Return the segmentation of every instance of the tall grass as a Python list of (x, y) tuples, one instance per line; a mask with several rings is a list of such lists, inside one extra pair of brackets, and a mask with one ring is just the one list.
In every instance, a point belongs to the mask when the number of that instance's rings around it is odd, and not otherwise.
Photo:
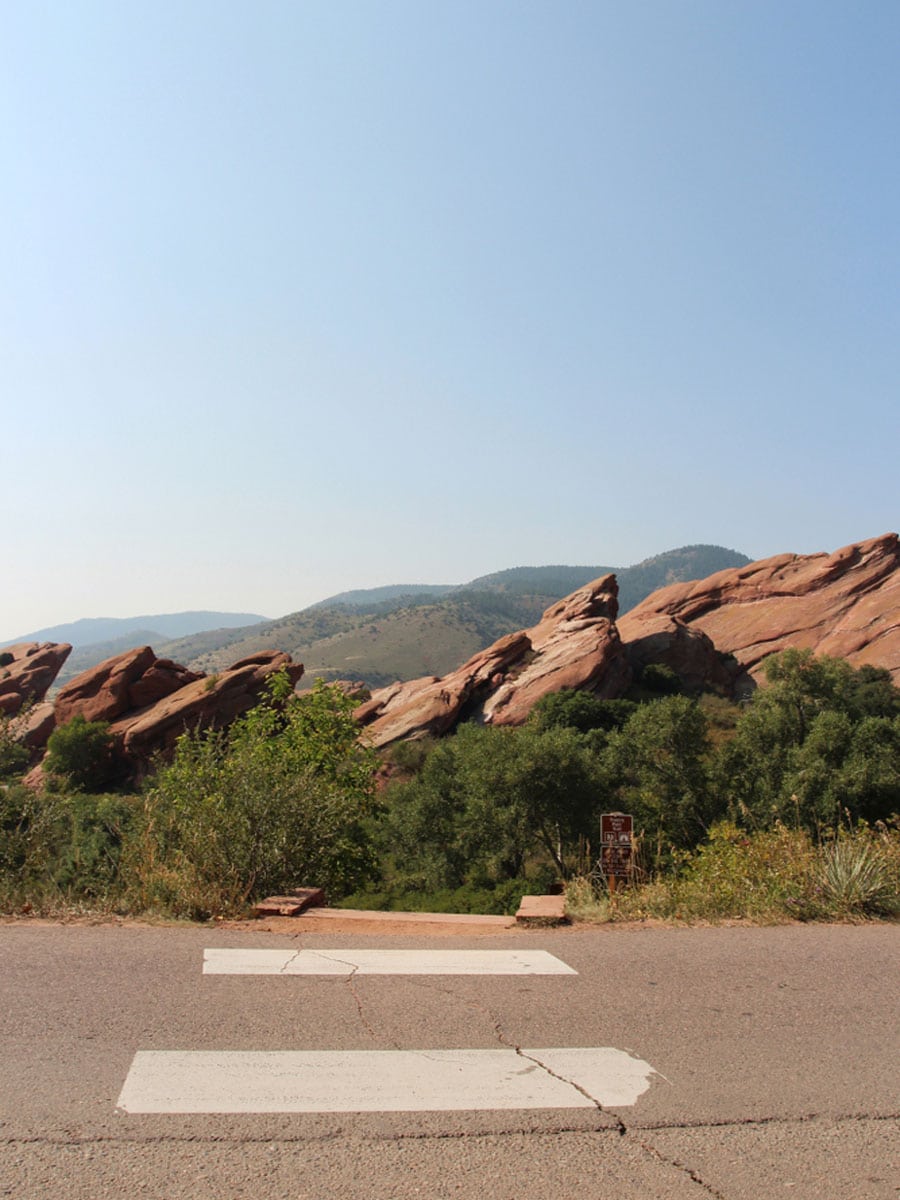
[(815, 841), (808, 832), (779, 825), (769, 831), (750, 834), (727, 822), (713, 827), (708, 840), (665, 872), (634, 886), (620, 887), (612, 896), (597, 882), (581, 876), (567, 886), (567, 908), (573, 919), (591, 922), (656, 919), (690, 922), (745, 920), (757, 923), (781, 923), (793, 920), (856, 920), (900, 915), (900, 829), (882, 824), (839, 832), (830, 839)]

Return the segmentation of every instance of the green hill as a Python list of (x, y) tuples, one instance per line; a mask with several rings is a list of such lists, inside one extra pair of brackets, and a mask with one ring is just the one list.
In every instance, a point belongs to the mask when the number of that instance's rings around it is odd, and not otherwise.
[(676, 581), (701, 578), (720, 569), (742, 565), (751, 559), (721, 547), (700, 545), (670, 551), (628, 568), (562, 566), (518, 567), (484, 576), (449, 590), (440, 585), (399, 586), (347, 592), (299, 612), (242, 630), (217, 630), (154, 646), (158, 653), (205, 672), (215, 672), (252, 653), (276, 649), (286, 651), (306, 666), (305, 679), (355, 679), (377, 688), (398, 679), (445, 674), (501, 636), (534, 624), (549, 605), (599, 576), (615, 570), (620, 584), (620, 612), (627, 611), (657, 588)]

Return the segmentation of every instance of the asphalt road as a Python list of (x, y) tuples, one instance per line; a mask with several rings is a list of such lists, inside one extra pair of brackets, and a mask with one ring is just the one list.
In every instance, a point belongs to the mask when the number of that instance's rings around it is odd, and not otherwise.
[[(0, 924), (0, 1196), (60, 1200), (151, 1197), (178, 1200), (452, 1197), (498, 1200), (695, 1198), (825, 1200), (900, 1198), (900, 926), (531, 931), (453, 940), (459, 947), (542, 948), (579, 972), (555, 976), (203, 976), (202, 953), (206, 947), (446, 947), (446, 939), (323, 934), (285, 935), (258, 931), (124, 925), (66, 926)], [(495, 1049), (499, 1047), (614, 1047), (647, 1061), (656, 1071), (648, 1090), (630, 1107), (389, 1113), (139, 1114), (116, 1109), (135, 1052), (151, 1050), (286, 1050)]]

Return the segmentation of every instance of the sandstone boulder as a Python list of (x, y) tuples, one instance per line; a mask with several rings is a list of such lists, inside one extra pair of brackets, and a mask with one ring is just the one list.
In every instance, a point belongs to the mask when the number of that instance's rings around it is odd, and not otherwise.
[(614, 625), (617, 606), (617, 583), (611, 574), (590, 583), (547, 609), (534, 629), (505, 636), (455, 671), (440, 678), (431, 676), (375, 691), (370, 701), (356, 709), (356, 720), (365, 727), (369, 741), (380, 747), (399, 740), (449, 732), (461, 719), (472, 718), (496, 724), (521, 724), (541, 696), (567, 688), (587, 688), (604, 697), (619, 696), (631, 680), (631, 669)]
[(112, 721), (130, 710), (144, 707), (203, 677), (170, 661), (158, 659), (150, 646), (142, 646), (109, 658), (79, 674), (61, 689), (57, 696), (55, 707), (57, 725), (65, 724), (78, 714), (88, 721)]
[(217, 675), (197, 677), (137, 711), (127, 711), (111, 722), (110, 730), (126, 760), (135, 766), (145, 765), (155, 754), (171, 751), (178, 737), (187, 731), (225, 727), (256, 704), (270, 675), (285, 667), (292, 683), (297, 683), (303, 672), (303, 665), (293, 663), (289, 654), (272, 650), (245, 658)]
[(19, 643), (0, 650), (5, 662), (0, 668), (0, 713), (11, 716), (19, 712), (25, 703), (41, 703), (72, 649), (71, 645), (64, 643)]
[(32, 751), (40, 751), (45, 747), (55, 725), (54, 705), (49, 701), (44, 701), (33, 706), (28, 712), (18, 733), (18, 739), (28, 749)]
[(531, 644), (526, 632), (506, 636), (474, 656), (455, 671), (441, 678), (431, 676), (393, 685), (373, 692), (371, 699), (355, 710), (356, 721), (366, 727), (367, 737), (371, 744), (381, 747), (399, 740), (447, 733), (482, 700), (503, 681), (508, 670), (531, 652)]
[(569, 689), (589, 691), (603, 699), (619, 697), (628, 687), (632, 677), (632, 670), (615, 625), (617, 606), (617, 583), (614, 575), (607, 575), (591, 583), (547, 609), (538, 625), (528, 632), (534, 656), (491, 694), (481, 708), (486, 723), (519, 725), (525, 721), (535, 704), (545, 695)]
[(856, 667), (869, 664), (888, 668), (896, 684), (900, 684), (900, 538), (892, 533), (845, 547), (832, 554), (795, 555), (785, 554), (724, 571), (697, 582), (673, 584), (656, 592), (627, 614), (619, 626), (625, 641), (636, 640), (651, 620), (667, 616), (710, 638), (718, 651), (733, 655), (743, 669), (756, 679), (761, 675), (763, 659), (788, 647), (809, 648), (816, 653), (846, 658)]
[(649, 612), (640, 614), (633, 610), (619, 619), (618, 630), (634, 673), (638, 678), (646, 665), (657, 664), (668, 666), (677, 675), (688, 692), (711, 690), (730, 696), (741, 671), (735, 659), (718, 652), (711, 639), (703, 632), (666, 613)]

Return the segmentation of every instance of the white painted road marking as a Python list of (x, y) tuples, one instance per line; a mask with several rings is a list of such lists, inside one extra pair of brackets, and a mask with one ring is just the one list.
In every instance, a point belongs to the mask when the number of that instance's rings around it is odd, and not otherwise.
[(117, 1103), (127, 1113), (227, 1113), (427, 1111), (568, 1108), (632, 1106), (648, 1087), (654, 1070), (649, 1064), (615, 1048), (554, 1048), (525, 1050), (483, 1049), (372, 1051), (140, 1051), (135, 1056)]
[(346, 977), (352, 975), (576, 975), (576, 971), (548, 952), (539, 950), (402, 950), (368, 949), (322, 950), (260, 949), (205, 949), (202, 973), (211, 975), (226, 974), (249, 975), (330, 975)]

